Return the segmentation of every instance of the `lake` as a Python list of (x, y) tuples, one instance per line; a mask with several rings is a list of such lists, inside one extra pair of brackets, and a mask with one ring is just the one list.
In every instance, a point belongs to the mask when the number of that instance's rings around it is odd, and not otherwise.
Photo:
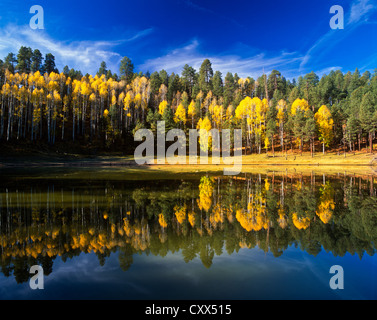
[[(286, 173), (281, 169), (260, 174), (246, 173), (235, 176), (200, 173), (191, 174), (177, 173), (144, 174), (130, 173), (125, 169), (115, 168), (100, 169), (31, 168), (27, 169), (1, 169), (0, 196), (0, 242), (1, 250), (0, 299), (277, 299), (377, 299), (377, 263), (375, 243), (377, 239), (377, 215), (376, 178), (370, 174), (334, 173), (325, 175), (319, 171), (307, 173)], [(33, 275), (29, 272), (32, 265), (43, 266), (44, 290), (31, 290), (29, 283)], [(344, 289), (332, 289), (329, 282), (334, 275), (329, 269), (335, 265), (343, 268)]]

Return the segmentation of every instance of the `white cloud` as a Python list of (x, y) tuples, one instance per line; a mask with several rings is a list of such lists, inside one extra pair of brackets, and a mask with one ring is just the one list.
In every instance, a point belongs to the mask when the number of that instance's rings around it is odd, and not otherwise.
[(297, 53), (291, 53), (281, 52), (275, 55), (267, 55), (264, 53), (258, 54), (250, 57), (244, 58), (237, 55), (206, 55), (199, 53), (199, 42), (195, 39), (188, 44), (179, 48), (172, 50), (163, 56), (148, 60), (143, 64), (138, 67), (143, 71), (158, 71), (163, 69), (170, 73), (172, 72), (180, 74), (185, 64), (190, 65), (198, 71), (204, 59), (208, 58), (211, 62), (214, 71), (221, 71), (224, 77), (227, 72), (236, 73), (241, 77), (245, 77), (250, 76), (256, 78), (263, 74), (263, 72), (268, 73), (275, 69), (279, 69), (288, 78), (290, 73), (293, 77), (302, 59)]
[(20, 46), (27, 46), (33, 49), (39, 49), (43, 54), (52, 53), (55, 57), (56, 64), (60, 71), (66, 65), (77, 70), (81, 70), (83, 74), (87, 73), (94, 74), (97, 72), (101, 61), (106, 61), (108, 69), (117, 72), (120, 61), (122, 57), (114, 49), (119, 45), (128, 42), (134, 41), (151, 33), (153, 29), (147, 29), (139, 32), (127, 39), (116, 41), (82, 41), (70, 42), (58, 41), (49, 36), (44, 30), (33, 30), (28, 26), (9, 25), (0, 30), (0, 57), (3, 58), (10, 52), (17, 53)]
[(376, 9), (375, 5), (371, 3), (373, 1), (369, 0), (358, 0), (353, 3), (352, 4), (350, 14), (348, 21), (348, 24), (359, 22), (363, 17), (365, 21), (369, 15), (366, 15)]

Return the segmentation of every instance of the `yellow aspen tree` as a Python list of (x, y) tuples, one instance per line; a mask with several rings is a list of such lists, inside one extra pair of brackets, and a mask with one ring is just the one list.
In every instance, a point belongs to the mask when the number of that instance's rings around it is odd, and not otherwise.
[(308, 102), (304, 99), (299, 99), (298, 97), (293, 103), (291, 107), (291, 114), (294, 115), (296, 114), (297, 110), (305, 111), (309, 110), (309, 106)]
[(65, 125), (67, 110), (68, 112), (69, 96), (67, 95), (65, 95), (62, 101), (62, 111), (61, 115), (62, 121), (62, 125), (61, 140), (64, 141)]
[[(118, 96), (118, 100), (117, 101), (119, 108), (119, 127), (120, 133), (122, 136), (123, 130), (123, 117), (124, 111), (123, 113), (124, 107), (124, 102), (125, 94), (122, 90)], [(121, 107), (123, 104), (123, 108)]]
[(323, 147), (323, 154), (325, 154), (325, 146), (329, 147), (330, 144), (333, 138), (333, 130), (334, 124), (330, 110), (328, 109), (326, 105), (322, 105), (319, 109), (315, 115), (315, 119), (317, 123), (318, 127), (319, 135), (319, 139), (322, 143)]
[(227, 121), (230, 122), (234, 119), (233, 118), (234, 109), (232, 104), (231, 104), (227, 107), (225, 116)]
[(96, 130), (98, 126), (99, 116), (98, 117), (100, 101), (99, 96), (99, 91), (100, 85), (102, 82), (102, 78), (101, 78), (96, 75), (93, 79), (93, 80), (90, 84), (92, 92), (91, 97), (90, 95), (89, 100), (91, 103), (91, 117), (90, 121), (91, 133), (91, 140), (96, 133)]
[(84, 135), (85, 133), (85, 124), (87, 109), (88, 105), (88, 101), (91, 94), (92, 93), (90, 83), (86, 81), (84, 81), (83, 83), (82, 81), (80, 88), (80, 92), (82, 96), (82, 102), (81, 121), (81, 134)]
[(195, 102), (196, 101), (192, 100), (191, 101), (188, 107), (188, 114), (191, 118), (192, 129), (194, 129), (194, 117), (196, 116), (197, 112)]
[(159, 99), (161, 103), (163, 101), (166, 100), (167, 94), (168, 89), (167, 88), (165, 84), (161, 84), (160, 88), (159, 89)]
[(179, 104), (175, 113), (173, 120), (177, 123), (179, 123), (181, 128), (182, 128), (182, 124), (185, 125), (187, 120), (186, 115), (186, 111), (183, 105), (181, 104)]
[(212, 118), (213, 116), (214, 127), (216, 127), (219, 129), (223, 128), (222, 127), (223, 121), (223, 106), (221, 105), (216, 104), (213, 109), (213, 113)]
[(251, 146), (251, 142), (252, 136), (254, 132), (253, 126), (254, 124), (254, 120), (255, 104), (253, 104), (253, 99), (249, 98), (251, 97), (245, 97), (240, 103), (237, 107), (235, 111), (235, 118), (244, 121), (245, 118), (246, 120), (246, 124), (247, 128), (246, 137), (247, 141), (246, 142), (246, 148)]
[(146, 110), (149, 102), (151, 91), (151, 89), (149, 81), (145, 76), (139, 78), (139, 82), (138, 86), (141, 102), (140, 100), (140, 105), (142, 112), (142, 121), (144, 122)]
[(166, 100), (164, 100), (159, 104), (158, 111), (161, 116), (162, 116), (168, 104)]
[(268, 101), (267, 99), (263, 99), (259, 104), (260, 99), (255, 105), (255, 125), (256, 123), (255, 130), (256, 138), (258, 145), (258, 151), (259, 155), (261, 153), (262, 145), (262, 139), (263, 141), (265, 137), (266, 125), (266, 116), (268, 105)]
[(75, 141), (76, 135), (76, 118), (78, 121), (79, 115), (79, 109), (78, 111), (79, 105), (79, 92), (81, 84), (81, 82), (75, 79), (72, 83), (72, 114), (73, 118), (72, 127), (72, 137), (73, 141)]
[(277, 121), (277, 124), (279, 128), (279, 134), (281, 147), (282, 153), (284, 150), (284, 127), (285, 113), (287, 109), (287, 105), (285, 100), (281, 99), (282, 100), (279, 100), (276, 107), (277, 109), (277, 113), (276, 117)]
[(205, 112), (206, 115), (207, 113), (208, 111), (209, 113), (209, 108), (211, 104), (213, 99), (213, 95), (212, 91), (209, 91), (207, 95), (204, 100), (203, 105)]
[(124, 109), (126, 118), (125, 121), (125, 128), (127, 129), (129, 126), (131, 122), (131, 104), (133, 100), (133, 93), (130, 89), (126, 94), (125, 98), (123, 100)]
[(202, 116), (202, 107), (204, 106), (202, 106), (204, 94), (201, 89), (200, 91), (197, 95), (196, 97), (196, 101), (199, 105), (199, 113), (198, 117), (201, 118)]
[(206, 151), (211, 150), (212, 141), (212, 137), (209, 134), (210, 130), (212, 129), (212, 125), (210, 120), (206, 116), (204, 119), (200, 119), (198, 122), (197, 127), (200, 131), (199, 136), (199, 143), (201, 150)]

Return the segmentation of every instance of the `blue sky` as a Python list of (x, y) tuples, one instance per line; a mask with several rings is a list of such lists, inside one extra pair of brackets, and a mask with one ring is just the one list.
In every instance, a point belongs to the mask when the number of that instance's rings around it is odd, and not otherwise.
[[(129, 56), (135, 65), (135, 71), (151, 72), (162, 69), (180, 74), (185, 63), (198, 69), (205, 58), (210, 58), (214, 70), (220, 70), (225, 77), (226, 72), (238, 73), (242, 77), (251, 76), (255, 78), (274, 69), (281, 71), (288, 78), (294, 78), (312, 71), (320, 75), (337, 68), (344, 72), (354, 71), (356, 67), (361, 71), (377, 69), (377, 0), (318, 0), (308, 1), (296, 0), (274, 1), (235, 0), (231, 1), (209, 0), (188, 0), (86, 1), (69, 0), (61, 1), (44, 0), (32, 1), (2, 0), (0, 4), (0, 58), (4, 58), (10, 51), (16, 53), (21, 45), (40, 49), (43, 54), (50, 52), (55, 55), (59, 71), (66, 65), (93, 75), (98, 69), (101, 61), (105, 61), (111, 70), (118, 73), (119, 63), (123, 56)], [(44, 30), (32, 30), (28, 23), (33, 15), (29, 13), (30, 7), (37, 4), (44, 8)], [(344, 10), (344, 30), (331, 30), (329, 23), (332, 16), (329, 11), (332, 5), (341, 5)]]

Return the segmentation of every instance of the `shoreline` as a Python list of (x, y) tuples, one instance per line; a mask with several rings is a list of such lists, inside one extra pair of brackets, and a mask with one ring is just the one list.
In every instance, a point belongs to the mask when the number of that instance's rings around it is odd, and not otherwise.
[[(211, 164), (212, 160), (210, 156), (208, 158), (208, 164), (200, 164), (200, 158), (196, 164), (189, 164), (188, 158), (185, 164), (148, 164), (140, 165), (134, 162), (134, 156), (124, 156), (119, 154), (105, 154), (96, 156), (92, 156), (75, 154), (66, 154), (36, 153), (23, 155), (15, 154), (0, 155), (0, 170), (4, 173), (8, 170), (29, 169), (75, 169), (80, 170), (118, 172), (134, 175), (154, 174), (159, 173), (164, 174), (189, 173), (216, 173), (221, 171), (225, 168), (232, 168), (233, 164), (227, 165), (222, 163), (218, 164)], [(377, 156), (363, 151), (347, 154), (345, 158), (343, 154), (339, 154), (336, 152), (327, 152), (325, 155), (317, 153), (313, 158), (309, 153), (300, 154), (296, 153), (287, 154), (275, 153), (275, 157), (267, 154), (259, 154), (243, 155), (241, 173), (278, 172), (309, 173), (316, 171), (334, 173), (343, 173), (343, 172), (373, 175), (377, 175)]]

